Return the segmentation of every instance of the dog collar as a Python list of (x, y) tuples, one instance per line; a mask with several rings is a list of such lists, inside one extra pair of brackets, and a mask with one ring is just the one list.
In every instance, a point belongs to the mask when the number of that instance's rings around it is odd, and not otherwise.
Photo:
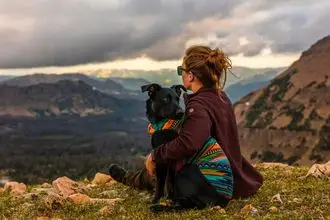
[(149, 123), (148, 128), (148, 133), (152, 135), (155, 131), (162, 130), (170, 129), (177, 130), (180, 125), (181, 125), (183, 121), (183, 116), (182, 118), (177, 120), (171, 119), (164, 119), (160, 121), (157, 123)]

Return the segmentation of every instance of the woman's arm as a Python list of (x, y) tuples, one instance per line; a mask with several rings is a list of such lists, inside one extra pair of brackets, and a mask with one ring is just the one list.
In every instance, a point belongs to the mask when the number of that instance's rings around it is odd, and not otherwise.
[(199, 150), (210, 136), (211, 120), (203, 105), (197, 101), (191, 100), (187, 103), (186, 114), (186, 119), (180, 132), (178, 137), (171, 141), (155, 149), (151, 153), (152, 159), (157, 163), (163, 163), (165, 162), (181, 160), (187, 157), (191, 156)]

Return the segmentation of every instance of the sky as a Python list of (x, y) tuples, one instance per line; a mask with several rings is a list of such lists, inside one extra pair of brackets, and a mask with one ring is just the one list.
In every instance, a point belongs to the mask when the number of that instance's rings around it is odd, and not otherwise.
[(242, 66), (254, 68), (263, 67), (276, 67), (289, 66), (294, 60), (298, 59), (301, 53), (318, 40), (330, 34), (329, 24), (330, 20), (330, 0), (324, 0), (218, 0), (78, 0), (58, 0), (54, 1), (46, 0), (0, 0), (0, 74), (17, 74), (39, 72), (52, 73), (84, 71), (96, 69), (132, 69), (155, 70), (167, 68), (173, 69), (180, 64), (186, 48), (195, 44), (207, 45), (213, 48), (218, 47), (228, 54), (232, 61), (234, 66)]

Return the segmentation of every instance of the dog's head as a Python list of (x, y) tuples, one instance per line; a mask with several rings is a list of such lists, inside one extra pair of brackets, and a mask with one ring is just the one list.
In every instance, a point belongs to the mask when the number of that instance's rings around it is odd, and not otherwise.
[(142, 92), (148, 92), (149, 97), (146, 102), (146, 114), (150, 122), (156, 122), (165, 118), (174, 119), (181, 118), (184, 112), (180, 105), (180, 97), (182, 92), (187, 90), (181, 85), (174, 85), (169, 88), (163, 88), (159, 85), (154, 83), (150, 84), (141, 86)]

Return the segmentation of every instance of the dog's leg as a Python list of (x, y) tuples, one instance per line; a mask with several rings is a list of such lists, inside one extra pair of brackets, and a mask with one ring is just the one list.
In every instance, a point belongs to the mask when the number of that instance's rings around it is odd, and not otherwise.
[(152, 201), (153, 204), (158, 203), (160, 199), (160, 198), (164, 196), (164, 190), (166, 178), (166, 174), (167, 169), (165, 164), (156, 164), (156, 179), (157, 179), (156, 183), (156, 187), (154, 199)]
[(168, 166), (167, 173), (166, 185), (167, 193), (167, 199), (172, 200), (173, 200), (174, 196), (175, 196), (174, 193), (174, 184), (175, 174), (175, 170), (172, 166)]
[[(170, 166), (169, 164), (156, 164), (156, 189), (154, 198), (152, 202), (154, 204), (159, 202), (160, 198), (164, 196), (165, 187), (166, 181), (168, 174), (168, 170)], [(152, 135), (151, 142), (153, 148), (157, 148), (158, 147), (162, 144), (164, 144), (171, 140), (172, 140), (178, 135), (176, 131), (172, 130), (161, 130), (157, 131)], [(174, 172), (176, 171), (173, 171), (173, 175), (172, 173), (170, 179), (171, 184), (170, 189), (171, 193), (170, 194), (172, 195), (173, 188), (172, 183), (174, 184)]]

